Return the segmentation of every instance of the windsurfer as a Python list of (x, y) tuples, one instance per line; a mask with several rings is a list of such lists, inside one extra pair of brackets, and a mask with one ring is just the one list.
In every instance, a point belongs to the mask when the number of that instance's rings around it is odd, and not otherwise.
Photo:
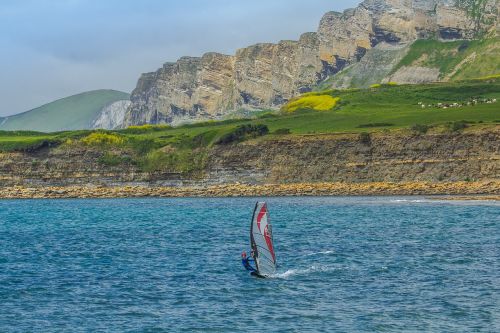
[[(242, 259), (242, 263), (246, 270), (252, 272), (256, 272), (256, 270), (250, 263), (251, 261), (255, 262), (255, 261), (252, 255), (252, 257), (247, 257), (247, 255), (245, 251), (243, 251), (241, 255)], [(253, 256), (253, 252), (252, 250), (252, 254)]]

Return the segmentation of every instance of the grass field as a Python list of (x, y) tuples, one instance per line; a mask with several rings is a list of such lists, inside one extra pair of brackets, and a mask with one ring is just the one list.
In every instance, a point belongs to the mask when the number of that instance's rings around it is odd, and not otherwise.
[(30, 129), (47, 132), (62, 130), (68, 130), (85, 128), (89, 128), (90, 123), (102, 108), (111, 103), (130, 98), (127, 93), (111, 90), (96, 90), (64, 98), (45, 105), (27, 112), (4, 118), (0, 122), (0, 130), (17, 130)]
[[(406, 129), (439, 126), (452, 130), (460, 127), (448, 125), (458, 122), (464, 122), (471, 126), (480, 125), (495, 125), (500, 123), (500, 102), (492, 103), (493, 99), (500, 100), (500, 78), (493, 78), (486, 80), (476, 80), (461, 82), (420, 85), (383, 85), (377, 88), (358, 90), (330, 91), (323, 93), (340, 100), (333, 109), (326, 111), (316, 111), (305, 108), (293, 112), (269, 113), (255, 119), (247, 119), (200, 123), (173, 128), (166, 126), (141, 126), (115, 131), (71, 131), (51, 133), (27, 132), (12, 132), (0, 131), (0, 152), (36, 150), (41, 147), (56, 146), (86, 145), (104, 151), (103, 164), (115, 165), (125, 161), (121, 157), (124, 150), (131, 158), (126, 161), (138, 164), (146, 171), (154, 171), (167, 167), (182, 172), (191, 172), (202, 167), (209, 147), (219, 144), (233, 134), (238, 133), (235, 140), (239, 141), (261, 135), (271, 138), (281, 135), (293, 135), (339, 133), (355, 133)], [(421, 107), (420, 102), (425, 105), (443, 103), (465, 103), (472, 99), (489, 99), (491, 104), (484, 103), (456, 108)]]

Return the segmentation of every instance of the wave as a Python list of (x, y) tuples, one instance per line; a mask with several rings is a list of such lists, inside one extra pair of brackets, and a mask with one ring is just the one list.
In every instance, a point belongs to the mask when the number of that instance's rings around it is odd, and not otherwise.
[(323, 272), (329, 272), (335, 270), (335, 268), (321, 265), (312, 265), (311, 267), (303, 269), (290, 269), (283, 273), (277, 273), (270, 276), (271, 278), (286, 279), (293, 276), (302, 275), (307, 275), (312, 273)]
[(334, 250), (326, 250), (324, 251), (316, 252), (305, 255), (306, 256), (323, 255), (333, 254), (334, 252)]
[(421, 199), (392, 199), (394, 200), (390, 200), (390, 202), (397, 203), (422, 203), (429, 202), (429, 200)]

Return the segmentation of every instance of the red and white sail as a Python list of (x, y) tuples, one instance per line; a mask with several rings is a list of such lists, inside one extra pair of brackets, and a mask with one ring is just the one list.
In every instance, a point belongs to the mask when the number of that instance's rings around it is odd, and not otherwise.
[(273, 241), (272, 228), (269, 217), (267, 206), (265, 202), (260, 202), (256, 204), (252, 220), (250, 236), (251, 240), (251, 247), (253, 251), (256, 264), (257, 274), (264, 276), (268, 276), (276, 272), (276, 257), (274, 249)]

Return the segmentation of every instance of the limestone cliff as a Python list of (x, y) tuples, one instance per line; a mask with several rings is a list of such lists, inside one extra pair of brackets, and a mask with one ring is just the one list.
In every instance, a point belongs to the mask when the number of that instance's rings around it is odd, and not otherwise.
[[(168, 63), (156, 72), (142, 75), (131, 97), (132, 104), (128, 110), (125, 119), (125, 126), (149, 123), (157, 124), (161, 123), (176, 124), (199, 120), (220, 119), (239, 109), (265, 109), (278, 107), (295, 95), (308, 91), (314, 86), (351, 64), (360, 61), (368, 51), (382, 42), (393, 45), (411, 42), (419, 38), (462, 39), (472, 38), (478, 27), (464, 9), (456, 7), (454, 0), (366, 0), (356, 8), (347, 10), (342, 13), (330, 12), (324, 15), (316, 32), (303, 34), (298, 41), (282, 41), (276, 44), (257, 44), (238, 50), (235, 55), (224, 55), (216, 53), (207, 53), (200, 58), (184, 57), (173, 63)], [(485, 24), (498, 27), (498, 3), (494, 0), (488, 0), (485, 7)]]
[(124, 120), (126, 111), (131, 104), (130, 100), (122, 100), (111, 103), (103, 108), (92, 122), (91, 127), (93, 129), (106, 129), (110, 130), (118, 128), (122, 125)]
[[(430, 182), (437, 185), (442, 182), (499, 180), (500, 172), (500, 126), (486, 129), (472, 129), (462, 133), (446, 133), (421, 135), (404, 133), (373, 133), (369, 142), (362, 141), (357, 134), (308, 135), (300, 136), (269, 137), (264, 140), (257, 139), (237, 144), (212, 147), (202, 176), (178, 173), (171, 169), (154, 172), (145, 172), (135, 163), (125, 161), (117, 165), (105, 165), (102, 160), (106, 153), (99, 149), (77, 146), (44, 147), (31, 152), (0, 153), (0, 188), (19, 185), (29, 187), (84, 185), (101, 185), (200, 186), (241, 183), (253, 184), (322, 183), (342, 182), (347, 183), (393, 182), (397, 183), (417, 181)], [(120, 156), (126, 156), (127, 152), (123, 151)]]

